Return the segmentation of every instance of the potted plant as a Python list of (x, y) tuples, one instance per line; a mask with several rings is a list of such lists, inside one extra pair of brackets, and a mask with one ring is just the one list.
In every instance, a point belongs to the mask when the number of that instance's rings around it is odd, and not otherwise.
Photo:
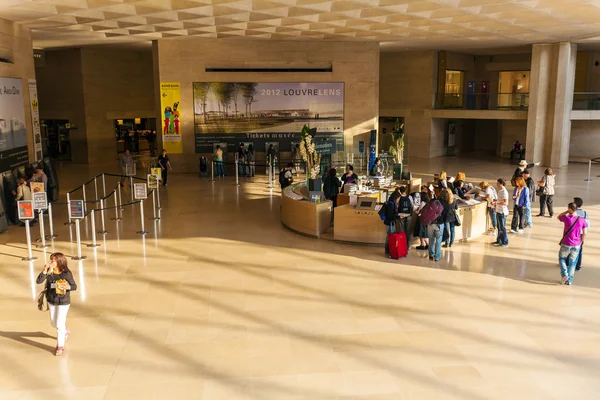
[(393, 180), (401, 180), (404, 151), (404, 124), (399, 122), (401, 121), (397, 117), (394, 128), (391, 133), (392, 134), (393, 142), (392, 147), (391, 145), (389, 151), (394, 157), (395, 163), (393, 167)]
[(306, 125), (304, 125), (301, 132), (300, 153), (302, 158), (306, 163), (309, 191), (321, 191), (322, 181), (319, 177), (321, 156), (317, 153), (316, 148), (310, 128)]

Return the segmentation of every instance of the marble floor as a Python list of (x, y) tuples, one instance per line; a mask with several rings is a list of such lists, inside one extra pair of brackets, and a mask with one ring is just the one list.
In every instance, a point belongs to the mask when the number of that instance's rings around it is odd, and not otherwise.
[[(593, 223), (585, 249), (584, 267), (570, 287), (558, 285), (557, 243), (561, 236), (561, 224), (553, 218), (534, 219), (534, 228), (521, 235), (511, 235), (509, 248), (493, 248), (490, 237), (456, 245), (437, 263), (430, 262), (424, 254), (413, 250), (407, 259), (394, 261), (384, 258), (382, 248), (350, 245), (302, 237), (284, 228), (279, 221), (279, 190), (269, 190), (263, 177), (234, 186), (230, 180), (212, 184), (194, 175), (172, 174), (167, 188), (161, 192), (162, 216), (161, 222), (146, 221), (147, 237), (135, 234), (140, 228), (139, 206), (127, 206), (119, 223), (106, 216), (106, 236), (98, 236), (99, 248), (83, 247), (87, 260), (69, 262), (80, 288), (73, 293), (68, 325), (72, 333), (64, 356), (54, 357), (55, 335), (46, 314), (38, 311), (34, 300), (40, 289), (33, 281), (52, 250), (76, 255), (73, 227), (65, 226), (66, 206), (57, 204), (54, 213), (56, 237), (47, 250), (33, 249), (39, 259), (31, 263), (20, 260), (27, 254), (24, 229), (17, 226), (0, 235), (1, 284), (0, 308), (0, 400), (51, 399), (115, 400), (138, 399), (209, 400), (368, 400), (600, 399), (600, 269), (597, 262), (600, 252), (600, 166), (594, 167), (592, 184), (584, 182), (588, 166), (575, 164), (558, 171), (555, 204), (560, 211), (575, 194), (584, 198)], [(430, 174), (445, 168), (452, 176), (459, 170), (478, 178), (510, 177), (515, 165), (475, 158), (447, 158), (432, 160), (411, 160), (410, 171)], [(97, 173), (112, 169), (66, 166), (60, 169), (62, 196)], [(90, 221), (81, 225), (83, 246), (92, 242)], [(146, 219), (152, 215), (152, 200), (146, 202)], [(40, 237), (37, 225), (32, 230), (33, 239)], [(109, 178), (106, 187), (113, 188), (117, 181)], [(538, 166), (533, 174), (536, 178), (544, 171)]]

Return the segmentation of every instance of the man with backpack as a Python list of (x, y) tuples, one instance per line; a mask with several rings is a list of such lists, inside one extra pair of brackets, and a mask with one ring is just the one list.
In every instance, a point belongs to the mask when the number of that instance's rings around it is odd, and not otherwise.
[(405, 233), (406, 239), (407, 249), (410, 249), (410, 245), (412, 237), (412, 229), (411, 225), (412, 219), (412, 215), (414, 211), (414, 203), (412, 197), (408, 195), (407, 187), (403, 186), (399, 188), (400, 199), (399, 197), (398, 210), (399, 218), (398, 223), (399, 227), (397, 231)]

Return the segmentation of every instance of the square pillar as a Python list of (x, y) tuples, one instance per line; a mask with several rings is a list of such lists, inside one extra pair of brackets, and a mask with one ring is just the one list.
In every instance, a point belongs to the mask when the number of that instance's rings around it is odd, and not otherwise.
[(571, 127), (570, 115), (572, 108), (577, 48), (575, 44), (566, 43), (540, 44), (533, 45), (531, 72), (531, 83), (526, 143), (527, 157), (530, 162), (540, 162), (544, 165), (555, 167), (560, 167), (568, 164), (570, 135)]

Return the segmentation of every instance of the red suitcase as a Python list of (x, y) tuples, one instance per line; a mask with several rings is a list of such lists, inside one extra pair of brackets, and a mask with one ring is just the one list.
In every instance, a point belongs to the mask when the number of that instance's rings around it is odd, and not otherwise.
[(429, 225), (435, 221), (443, 212), (443, 205), (437, 200), (432, 200), (425, 206), (421, 212), (420, 216), (420, 220), (423, 225)]
[(399, 233), (393, 233), (388, 235), (388, 247), (390, 258), (394, 259), (398, 259), (402, 257), (406, 257), (408, 255), (407, 240), (406, 235), (403, 231)]

